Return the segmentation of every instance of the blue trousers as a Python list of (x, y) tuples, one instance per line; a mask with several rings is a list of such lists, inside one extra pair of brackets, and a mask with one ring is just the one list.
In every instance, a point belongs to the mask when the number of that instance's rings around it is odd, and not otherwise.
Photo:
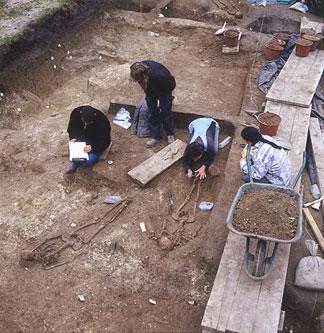
[(92, 152), (89, 152), (88, 154), (89, 160), (83, 161), (73, 161), (79, 168), (79, 166), (86, 167), (90, 167), (92, 166), (99, 160), (100, 154)]
[[(146, 95), (146, 100), (149, 111), (149, 126), (151, 133), (152, 137), (158, 140), (162, 139), (162, 130), (162, 125), (167, 135), (175, 135), (175, 130), (173, 122), (172, 111), (172, 102), (173, 98), (171, 93), (162, 96)], [(158, 100), (159, 102), (159, 108), (158, 105)]]

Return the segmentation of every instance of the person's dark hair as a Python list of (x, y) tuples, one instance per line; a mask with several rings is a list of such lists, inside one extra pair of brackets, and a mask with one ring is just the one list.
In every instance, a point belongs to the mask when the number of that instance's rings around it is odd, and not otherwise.
[(197, 142), (192, 142), (194, 143), (190, 143), (188, 147), (188, 155), (191, 160), (192, 160), (198, 157), (202, 154), (204, 149), (203, 145)]
[(96, 114), (97, 110), (90, 106), (81, 106), (83, 107), (79, 107), (80, 111), (81, 119), (86, 123), (90, 123), (94, 121)]
[(273, 148), (277, 149), (281, 149), (283, 148), (270, 141), (266, 139), (260, 134), (259, 130), (253, 127), (246, 127), (241, 131), (241, 135), (244, 140), (252, 143), (252, 145), (254, 145), (258, 142), (261, 142), (266, 143), (272, 146)]
[(149, 76), (149, 66), (142, 62), (134, 62), (130, 67), (130, 74), (131, 78), (132, 78), (139, 83), (144, 91), (146, 91), (148, 86)]

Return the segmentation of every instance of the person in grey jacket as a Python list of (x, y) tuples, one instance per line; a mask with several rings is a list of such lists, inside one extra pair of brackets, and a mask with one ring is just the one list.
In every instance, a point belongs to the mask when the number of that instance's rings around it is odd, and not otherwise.
[(213, 118), (197, 118), (189, 124), (189, 133), (190, 135), (188, 143), (183, 156), (183, 167), (189, 179), (195, 176), (201, 179), (206, 178), (206, 172), (214, 160), (214, 158), (218, 149), (219, 125)]

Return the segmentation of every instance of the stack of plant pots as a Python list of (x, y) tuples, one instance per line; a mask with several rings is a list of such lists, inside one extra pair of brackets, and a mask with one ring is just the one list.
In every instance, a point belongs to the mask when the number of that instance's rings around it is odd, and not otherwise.
[(317, 34), (316, 33), (314, 29), (310, 28), (304, 28), (302, 29), (301, 30), (301, 37), (296, 43), (296, 55), (302, 57), (304, 57), (308, 56), (309, 52), (315, 51), (317, 47), (321, 49), (324, 49), (323, 36), (321, 33)]

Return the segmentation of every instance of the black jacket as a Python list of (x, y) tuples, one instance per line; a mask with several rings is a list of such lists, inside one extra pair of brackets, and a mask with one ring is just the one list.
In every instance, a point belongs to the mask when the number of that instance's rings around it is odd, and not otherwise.
[(76, 108), (72, 111), (67, 131), (70, 139), (76, 139), (79, 141), (85, 141), (87, 144), (92, 146), (92, 151), (95, 153), (101, 153), (110, 145), (111, 141), (111, 127), (109, 121), (105, 115), (100, 111), (96, 109), (96, 114), (94, 122), (88, 125), (84, 129), (84, 124), (81, 119), (80, 111), (82, 111), (83, 106)]
[(158, 97), (166, 94), (170, 94), (174, 90), (176, 86), (176, 82), (174, 78), (166, 67), (159, 63), (151, 60), (146, 60), (142, 62), (149, 67), (149, 80), (148, 87), (145, 93), (149, 95), (153, 95)]

